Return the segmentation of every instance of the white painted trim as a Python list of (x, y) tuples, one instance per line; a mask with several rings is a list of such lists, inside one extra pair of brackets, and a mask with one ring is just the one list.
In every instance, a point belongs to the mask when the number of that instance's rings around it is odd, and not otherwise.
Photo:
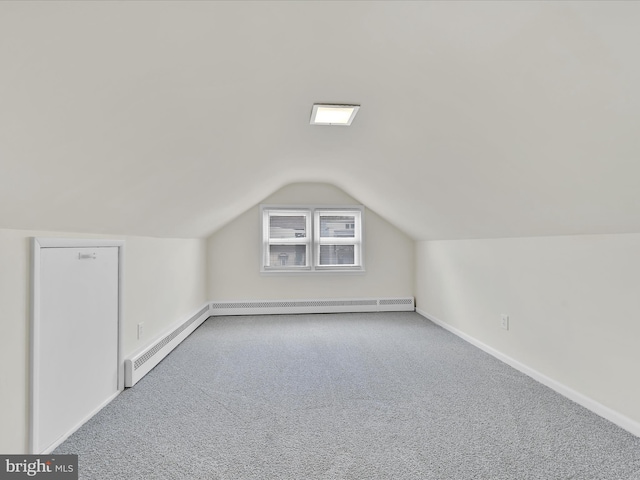
[(289, 314), (322, 313), (347, 313), (393, 311), (415, 311), (415, 302), (413, 297), (379, 297), (377, 298), (315, 299), (267, 300), (252, 300), (212, 301), (210, 312), (211, 316), (242, 315)]
[[(191, 314), (170, 326), (125, 360), (125, 387), (132, 387), (152, 369), (207, 319), (211, 316), (210, 309), (210, 304), (206, 303)], [(135, 368), (136, 361), (147, 354), (159, 344), (164, 341), (167, 343), (154, 352), (152, 352), (147, 360), (139, 367)], [(187, 322), (192, 322), (172, 339), (168, 340), (167, 338), (181, 327)]]
[(34, 238), (32, 242), (32, 264), (31, 287), (31, 296), (30, 300), (31, 306), (30, 331), (30, 358), (29, 413), (29, 453), (34, 454), (41, 453), (36, 451), (36, 447), (38, 443), (38, 426), (40, 422), (39, 416), (39, 412), (35, 404), (38, 397), (39, 375), (39, 371), (35, 366), (39, 362), (40, 340), (39, 324), (40, 312), (40, 265), (41, 261), (40, 254), (40, 247), (38, 239)]
[[(29, 452), (33, 454), (44, 453), (36, 451), (39, 420), (36, 405), (38, 389), (39, 372), (36, 366), (39, 364), (40, 318), (40, 256), (42, 248), (83, 248), (118, 247), (118, 253), (118, 343), (118, 378), (117, 382), (118, 394), (124, 389), (123, 334), (124, 312), (124, 258), (125, 244), (124, 240), (60, 238), (32, 237), (31, 291), (30, 300), (31, 305), (30, 324), (30, 361), (29, 402)], [(65, 439), (91, 417), (89, 417), (69, 432)], [(90, 416), (96, 413), (109, 402), (107, 401)]]
[(122, 248), (125, 244), (124, 240), (104, 239), (82, 239), (74, 238), (42, 237), (34, 237), (33, 240), (37, 243), (39, 248), (84, 248), (117, 247)]
[(286, 270), (260, 271), (260, 276), (269, 277), (304, 276), (312, 275), (315, 276), (341, 276), (358, 275), (362, 276), (367, 274), (366, 270), (362, 269), (354, 270), (356, 269), (348, 270), (348, 269), (336, 271), (337, 270), (321, 269), (311, 270), (302, 268), (299, 270)]
[[(299, 204), (301, 205), (260, 204), (260, 274), (267, 276), (298, 275), (302, 276), (309, 275), (362, 275), (366, 273), (365, 219), (366, 215), (365, 206), (360, 204), (344, 205)], [(307, 259), (308, 265), (304, 266), (280, 269), (276, 266), (266, 266), (269, 243), (268, 233), (265, 229), (265, 225), (268, 218), (268, 212), (273, 210), (282, 211), (283, 215), (290, 215), (296, 213), (307, 216), (307, 233), (306, 242), (296, 241), (292, 239), (286, 239), (282, 242), (307, 246)], [(323, 266), (319, 265), (319, 253), (321, 242), (318, 235), (319, 225), (317, 213), (325, 212), (332, 212), (341, 213), (358, 212), (357, 219), (359, 233), (351, 242), (347, 239), (333, 239), (338, 243), (356, 245), (356, 255), (359, 261), (357, 265), (342, 265)]]
[(467, 334), (419, 308), (416, 308), (416, 312), (422, 316), (489, 354), (551, 389), (622, 428), (634, 435), (640, 438), (640, 423), (559, 382), (505, 354)]

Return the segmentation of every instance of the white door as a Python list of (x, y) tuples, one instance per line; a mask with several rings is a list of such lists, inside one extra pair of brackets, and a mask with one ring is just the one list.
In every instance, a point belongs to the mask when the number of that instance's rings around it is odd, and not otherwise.
[(99, 247), (95, 248), (41, 248), (39, 258), (39, 286), (34, 289), (39, 297), (38, 318), (34, 318), (34, 349), (32, 414), (34, 422), (32, 449), (37, 453), (43, 453), (52, 449), (85, 422), (118, 393), (118, 366), (119, 268), (119, 247)]

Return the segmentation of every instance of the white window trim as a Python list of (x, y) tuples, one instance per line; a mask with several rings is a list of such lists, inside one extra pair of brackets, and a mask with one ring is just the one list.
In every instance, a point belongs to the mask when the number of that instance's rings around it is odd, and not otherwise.
[[(277, 272), (298, 270), (307, 271), (311, 269), (312, 249), (313, 240), (312, 235), (312, 211), (308, 209), (300, 209), (263, 207), (261, 218), (262, 240), (261, 271)], [(264, 226), (268, 224), (269, 217), (274, 211), (280, 216), (305, 216), (306, 220), (305, 224), (306, 230), (306, 236), (302, 239), (297, 237), (272, 239), (269, 236), (269, 229)], [(277, 265), (268, 265), (270, 256), (270, 245), (306, 245), (306, 265), (293, 265), (286, 268), (281, 268)]]
[[(361, 274), (365, 274), (364, 249), (365, 213), (363, 205), (265, 205), (260, 206), (261, 251), (260, 258), (260, 274), (265, 275), (287, 276), (288, 275)], [(298, 238), (270, 240), (267, 226), (269, 214), (275, 211), (284, 215), (300, 215), (307, 211), (307, 242), (301, 242)], [(359, 221), (360, 229), (356, 229), (356, 237), (320, 237), (319, 230), (319, 218), (321, 214), (347, 215), (351, 214), (356, 217), (356, 227)], [(269, 245), (275, 245), (295, 244), (307, 244), (307, 266), (289, 266), (285, 268), (278, 268), (279, 266), (269, 266)], [(355, 251), (356, 257), (359, 261), (359, 265), (319, 265), (319, 248), (320, 244), (338, 245), (343, 244), (356, 246)]]

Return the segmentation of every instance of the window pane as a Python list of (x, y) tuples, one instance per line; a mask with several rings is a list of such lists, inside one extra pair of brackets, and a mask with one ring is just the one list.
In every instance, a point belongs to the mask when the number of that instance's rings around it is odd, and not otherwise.
[(320, 216), (320, 237), (355, 237), (355, 216)]
[(355, 265), (355, 245), (320, 245), (320, 265)]
[(269, 219), (270, 223), (269, 228), (269, 238), (306, 238), (306, 216), (300, 216), (270, 215)]
[(306, 257), (306, 245), (269, 245), (269, 265), (273, 267), (302, 266), (307, 266)]

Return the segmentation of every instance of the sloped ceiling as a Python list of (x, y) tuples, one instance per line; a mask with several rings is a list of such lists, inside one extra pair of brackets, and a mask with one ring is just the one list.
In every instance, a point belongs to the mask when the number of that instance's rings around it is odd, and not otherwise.
[[(32, 229), (177, 237), (204, 237), (284, 185), (295, 182), (324, 182), (336, 185), (416, 239), (452, 239), (640, 231), (640, 2), (194, 2), (0, 2), (0, 228)], [(308, 124), (313, 102), (356, 103), (363, 105), (352, 127), (315, 127)]]

